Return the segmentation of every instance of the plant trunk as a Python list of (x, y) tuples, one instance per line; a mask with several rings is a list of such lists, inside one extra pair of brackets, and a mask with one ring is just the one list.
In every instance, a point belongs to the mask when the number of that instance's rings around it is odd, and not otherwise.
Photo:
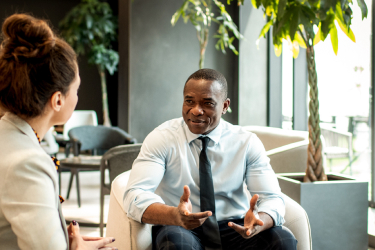
[(310, 89), (309, 94), (310, 95), (309, 110), (310, 113), (308, 122), (309, 134), (309, 142), (307, 154), (307, 166), (306, 173), (304, 177), (304, 182), (321, 181), (326, 181), (327, 177), (324, 171), (322, 152), (322, 145), (320, 136), (321, 134), (320, 128), (319, 105), (318, 95), (317, 76), (315, 64), (315, 60), (314, 49), (313, 45), (308, 45), (306, 50), (308, 71), (308, 76)]
[(204, 67), (205, 54), (208, 41), (209, 29), (209, 25), (202, 30), (202, 32), (197, 32), (198, 38), (200, 45), (200, 52), (199, 69), (205, 68)]
[(98, 66), (98, 68), (100, 76), (101, 81), (102, 97), (103, 118), (103, 125), (109, 127), (111, 126), (111, 122), (109, 116), (108, 101), (107, 90), (106, 79), (105, 70)]

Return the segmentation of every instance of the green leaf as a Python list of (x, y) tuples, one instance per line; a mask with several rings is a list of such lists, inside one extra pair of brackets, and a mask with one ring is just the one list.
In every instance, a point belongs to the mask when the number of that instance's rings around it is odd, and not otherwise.
[(172, 26), (176, 26), (174, 25), (176, 24), (178, 20), (181, 15), (181, 11), (179, 10), (177, 11), (176, 11), (172, 17), (171, 22)]
[(314, 47), (317, 43), (318, 44), (321, 40), (321, 36), (320, 38), (321, 34), (321, 26), (319, 25), (317, 33), (316, 32), (313, 42)]
[(294, 8), (294, 9), (291, 21), (289, 27), (289, 34), (291, 38), (292, 42), (293, 41), (298, 27), (299, 21), (299, 10), (298, 8)]
[(281, 54), (282, 52), (282, 44), (278, 45), (274, 45), (274, 48), (275, 54), (278, 58)]
[(262, 0), (251, 0), (252, 4), (253, 4), (254, 8), (258, 9), (261, 5), (262, 4)]
[(367, 17), (368, 13), (367, 5), (366, 4), (364, 0), (357, 0), (358, 6), (360, 7), (362, 14), (362, 20)]
[(280, 20), (284, 14), (287, 1), (288, 0), (279, 0), (278, 6), (277, 19)]
[(258, 38), (258, 41), (261, 37), (265, 37), (266, 34), (269, 30), (273, 23), (273, 19), (272, 19), (266, 23), (263, 27)]
[(344, 33), (354, 42), (356, 42), (355, 36), (353, 32), (350, 28), (346, 27), (345, 24), (344, 24), (340, 21), (341, 20), (337, 18), (334, 20), (336, 20), (339, 26)]
[(330, 12), (325, 20), (322, 20), (321, 25), (321, 36), (320, 36), (322, 41), (324, 41), (330, 32), (330, 30), (334, 27), (335, 27), (334, 21), (335, 19), (335, 15), (331, 12)]
[(334, 24), (330, 31), (330, 35), (332, 46), (333, 49), (335, 54), (337, 55), (338, 49), (338, 39), (337, 30), (335, 25)]
[(93, 21), (93, 17), (89, 14), (87, 14), (86, 17), (86, 25), (88, 29), (91, 29), (92, 27)]

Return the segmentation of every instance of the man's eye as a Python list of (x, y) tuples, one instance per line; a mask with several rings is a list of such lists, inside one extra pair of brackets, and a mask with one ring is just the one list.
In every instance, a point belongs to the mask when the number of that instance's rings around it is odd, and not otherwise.
[(210, 102), (206, 102), (206, 105), (213, 106), (214, 106), (214, 103)]
[(185, 102), (190, 104), (191, 102), (192, 104), (192, 100), (185, 100)]

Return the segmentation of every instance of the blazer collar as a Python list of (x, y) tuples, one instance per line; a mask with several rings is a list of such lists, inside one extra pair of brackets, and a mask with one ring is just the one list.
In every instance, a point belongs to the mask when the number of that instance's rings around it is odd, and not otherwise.
[(8, 112), (0, 119), (6, 121), (12, 124), (19, 129), (22, 133), (26, 135), (37, 145), (39, 145), (39, 142), (33, 130), (29, 124), (24, 120), (18, 116), (12, 113)]

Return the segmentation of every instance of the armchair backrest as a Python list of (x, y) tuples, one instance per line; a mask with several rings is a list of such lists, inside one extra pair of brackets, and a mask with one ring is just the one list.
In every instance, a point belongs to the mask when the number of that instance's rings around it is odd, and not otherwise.
[(107, 169), (109, 170), (110, 183), (120, 174), (129, 170), (131, 170), (133, 162), (137, 157), (141, 149), (142, 143), (138, 143), (136, 144), (122, 145), (112, 148), (105, 153), (102, 158), (101, 162), (101, 166), (102, 170)]
[(81, 150), (108, 150), (116, 146), (127, 144), (133, 144), (137, 142), (135, 138), (119, 128), (115, 127), (108, 127), (100, 125), (96, 126), (83, 126), (72, 128), (68, 133), (73, 146), (74, 151), (74, 155), (78, 155)]
[(64, 124), (63, 135), (64, 140), (69, 140), (69, 138), (68, 134), (71, 128), (82, 126), (88, 125), (97, 126), (98, 124), (98, 120), (96, 112), (93, 110), (75, 110), (69, 120)]
[(304, 131), (290, 130), (283, 129), (271, 127), (261, 126), (245, 126), (244, 128), (249, 131), (255, 133), (262, 142), (264, 146), (266, 151), (286, 145), (301, 141), (308, 140), (308, 132)]

